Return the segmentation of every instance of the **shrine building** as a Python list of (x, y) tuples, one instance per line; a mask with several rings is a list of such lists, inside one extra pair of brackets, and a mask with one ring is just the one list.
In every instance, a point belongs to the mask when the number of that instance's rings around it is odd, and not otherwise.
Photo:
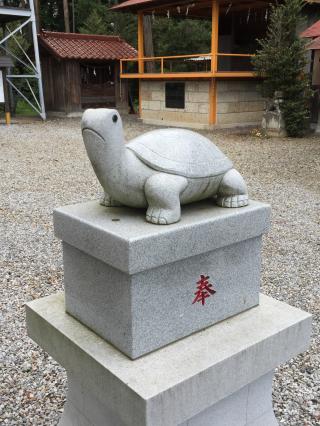
[[(257, 39), (265, 37), (270, 11), (270, 0), (126, 0), (113, 7), (114, 11), (135, 13), (138, 17), (138, 58), (120, 60), (120, 80), (139, 79), (139, 112), (143, 122), (151, 124), (162, 124), (195, 128), (226, 127), (260, 125), (265, 106), (265, 102), (259, 90), (260, 80), (254, 72), (251, 60), (257, 49)], [(146, 15), (152, 16), (152, 22), (160, 17), (186, 19), (211, 20), (211, 47), (207, 52), (175, 56), (149, 56), (145, 54), (144, 25)]]
[(65, 114), (70, 116), (80, 113), (85, 109), (91, 107), (115, 107), (128, 111), (128, 86), (125, 80), (120, 81), (120, 58), (136, 58), (137, 52), (133, 47), (117, 36), (112, 36), (66, 33), (42, 31), (39, 36), (39, 40), (45, 104), (47, 112)]
[(314, 125), (316, 125), (316, 129), (317, 133), (320, 133), (320, 20), (311, 26), (304, 31), (301, 36), (310, 40), (307, 45), (307, 48), (310, 52), (310, 69), (312, 89), (314, 90), (313, 104), (311, 110), (311, 120)]

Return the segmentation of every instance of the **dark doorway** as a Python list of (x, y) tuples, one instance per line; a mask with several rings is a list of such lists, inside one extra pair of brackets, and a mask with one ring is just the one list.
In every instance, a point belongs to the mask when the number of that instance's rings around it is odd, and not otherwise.
[(173, 83), (166, 83), (165, 88), (165, 96), (166, 108), (184, 109), (185, 107), (185, 83), (175, 82)]
[(115, 88), (115, 76), (114, 63), (101, 64), (89, 63), (80, 63), (81, 77), (81, 103), (83, 109), (91, 107), (115, 107), (116, 103)]

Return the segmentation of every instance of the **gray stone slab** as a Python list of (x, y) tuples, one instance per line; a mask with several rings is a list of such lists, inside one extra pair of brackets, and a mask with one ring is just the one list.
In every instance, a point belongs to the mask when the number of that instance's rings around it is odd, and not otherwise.
[[(259, 304), (260, 274), (260, 260), (261, 238), (257, 237), (200, 255), (132, 275), (128, 275), (100, 261), (69, 245), (64, 242), (64, 277), (66, 296), (66, 311), (79, 320), (133, 359), (255, 306)], [(203, 306), (201, 301), (193, 303), (197, 289), (197, 284), (201, 274), (209, 276), (216, 293), (206, 299)]]
[(179, 426), (248, 426), (254, 424), (257, 426), (275, 426), (278, 424), (273, 411), (272, 402), (272, 391), (273, 371), (272, 371), (227, 397), (202, 412)]
[[(273, 371), (258, 379), (200, 413), (178, 426), (274, 426), (278, 425), (273, 411), (271, 399)], [(113, 412), (107, 401), (105, 401), (102, 395), (94, 395), (86, 385), (86, 384), (75, 378), (73, 374), (69, 372), (68, 377), (68, 389), (67, 402), (59, 426), (127, 426), (120, 418), (118, 414)], [(254, 408), (254, 401), (258, 397), (264, 404)], [(251, 386), (259, 396), (254, 395), (248, 391)], [(268, 387), (264, 386), (267, 382)], [(151, 421), (150, 426), (154, 423)]]
[[(273, 371), (272, 371), (236, 392), (213, 405), (180, 425), (179, 426), (273, 426), (278, 425), (273, 411), (271, 399)], [(79, 381), (72, 373), (68, 373), (68, 389), (67, 402), (65, 406), (63, 415), (58, 426), (127, 426), (127, 424), (121, 420), (119, 414), (115, 413), (102, 395), (94, 395), (84, 382)], [(253, 404), (252, 398), (257, 398), (248, 392), (250, 387), (254, 387), (259, 399), (264, 401), (263, 407), (261, 405), (252, 412)], [(150, 425), (155, 424), (152, 419)], [(268, 387), (265, 386), (267, 381)]]
[[(202, 203), (186, 207), (180, 223), (164, 227), (154, 226), (145, 221), (144, 214), (125, 208), (103, 208), (96, 201), (60, 209), (55, 212), (55, 233), (63, 240), (64, 254), (64, 278), (66, 293), (66, 311), (134, 359), (259, 304), (261, 235), (269, 228), (270, 207), (253, 201), (249, 207), (238, 209), (225, 209), (216, 207), (211, 203)], [(210, 277), (211, 294), (206, 290), (208, 298), (204, 300), (196, 299), (197, 286), (201, 276)]]
[(247, 409), (246, 404), (247, 400), (248, 386), (245, 387), (215, 404), (179, 426), (246, 426), (246, 421)]
[(247, 409), (247, 422), (250, 423), (255, 421), (261, 417), (273, 412), (272, 399), (272, 390), (273, 374), (269, 374), (264, 376), (258, 381), (252, 383), (248, 386)]
[(270, 223), (270, 207), (262, 203), (251, 201), (249, 206), (238, 209), (230, 209), (214, 206), (212, 202), (203, 202), (183, 207), (182, 220), (178, 223), (162, 227), (145, 222), (145, 210), (133, 210), (125, 207), (117, 208), (105, 208), (95, 201), (59, 208), (54, 211), (54, 226), (56, 236), (67, 243), (121, 271), (131, 274), (136, 273), (203, 253), (261, 235), (269, 229)]
[[(129, 359), (115, 348), (65, 312), (63, 293), (34, 301), (26, 305), (29, 336), (34, 340), (81, 382), (84, 392), (88, 391), (117, 417), (118, 425), (133, 426), (176, 426), (191, 419), (210, 407), (271, 372), (274, 368), (306, 349), (309, 343), (311, 328), (311, 315), (265, 296), (261, 295), (260, 305), (254, 308), (134, 361)], [(252, 419), (252, 425), (258, 426), (273, 425), (272, 413), (267, 412), (258, 419)], [(90, 419), (90, 403), (87, 407), (86, 417)], [(263, 405), (258, 400), (259, 405), (263, 411)]]

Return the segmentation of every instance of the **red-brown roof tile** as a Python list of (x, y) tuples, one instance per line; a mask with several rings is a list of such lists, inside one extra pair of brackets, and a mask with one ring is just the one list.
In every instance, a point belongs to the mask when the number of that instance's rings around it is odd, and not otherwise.
[(319, 37), (315, 39), (307, 46), (309, 48), (307, 49), (314, 50), (320, 50), (320, 37)]
[(62, 59), (93, 60), (116, 60), (135, 57), (137, 56), (137, 52), (133, 47), (117, 36), (110, 36), (85, 34), (52, 32), (43, 31), (38, 35), (40, 44), (56, 56)]
[(140, 8), (142, 6), (148, 6), (152, 5), (157, 1), (155, 0), (126, 0), (128, 1), (123, 1), (120, 3), (112, 7), (112, 9), (127, 9), (131, 10), (136, 8)]
[[(169, 5), (173, 6), (184, 5), (188, 6), (188, 3), (184, 0), (165, 0), (167, 1), (161, 0), (120, 0), (120, 2), (112, 7), (110, 8), (116, 10), (134, 12), (139, 10), (143, 10), (145, 8), (149, 8), (154, 6), (161, 7), (164, 3), (164, 8)], [(201, 3), (206, 3), (206, 1), (204, 0), (195, 0), (189, 3), (193, 4)], [(304, 0), (308, 3), (320, 3), (320, 0)], [(254, 0), (247, 0), (244, 3), (248, 4), (253, 3), (257, 2)], [(239, 3), (243, 2), (243, 0), (234, 0), (233, 3)], [(273, 3), (277, 0), (270, 0), (269, 3)], [(228, 5), (230, 2), (228, 2), (227, 7)]]
[(304, 31), (301, 35), (302, 37), (309, 38), (313, 38), (320, 37), (320, 20), (314, 24)]

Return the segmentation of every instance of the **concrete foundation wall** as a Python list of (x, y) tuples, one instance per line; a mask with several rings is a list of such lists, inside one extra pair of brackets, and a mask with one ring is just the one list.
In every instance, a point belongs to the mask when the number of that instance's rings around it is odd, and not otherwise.
[(142, 118), (145, 122), (167, 125), (174, 125), (186, 127), (202, 128), (207, 126), (209, 121), (209, 81), (204, 81), (200, 82), (188, 81), (185, 82), (185, 109), (166, 108), (165, 101), (165, 81), (141, 81), (141, 96)]
[(230, 81), (224, 80), (217, 82), (217, 125), (220, 126), (236, 125), (255, 124), (260, 124), (262, 119), (263, 113), (265, 109), (265, 101), (259, 90), (259, 82), (256, 80), (236, 80)]
[[(210, 108), (209, 89), (210, 84), (208, 80), (206, 81), (185, 81), (185, 109), (166, 108), (165, 101), (165, 81), (141, 81), (141, 117), (145, 123), (157, 124), (195, 128), (209, 128), (209, 112)], [(229, 127), (241, 125), (260, 124), (265, 107), (265, 101), (262, 97), (258, 89), (258, 84), (257, 80), (221, 80), (217, 82), (217, 127)]]

